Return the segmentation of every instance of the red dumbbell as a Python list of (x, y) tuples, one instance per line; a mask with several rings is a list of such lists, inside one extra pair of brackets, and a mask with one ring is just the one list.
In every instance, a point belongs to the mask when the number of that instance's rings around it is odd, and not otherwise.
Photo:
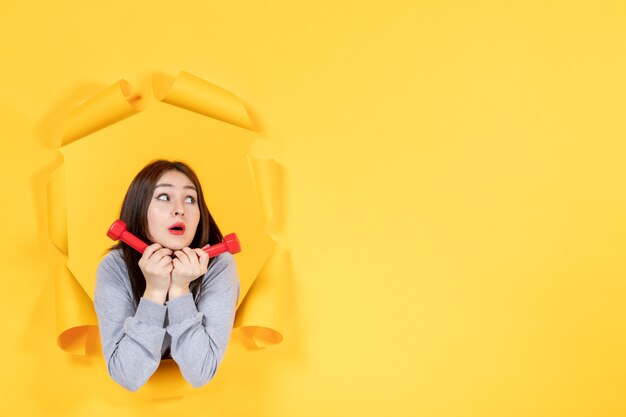
[[(148, 245), (135, 236), (131, 233), (127, 231), (127, 227), (125, 223), (118, 219), (112, 224), (107, 233), (108, 237), (115, 241), (121, 240), (138, 251), (143, 254)], [(235, 233), (232, 233), (225, 236), (223, 242), (204, 248), (203, 249), (209, 256), (210, 258), (225, 252), (233, 254), (240, 252), (241, 248), (239, 241)]]
[(118, 219), (112, 224), (107, 233), (108, 237), (115, 241), (121, 240), (136, 250), (143, 254), (148, 245), (135, 236), (131, 233), (127, 231), (127, 225), (122, 221)]
[(240, 243), (235, 233), (231, 233), (224, 236), (223, 242), (202, 249), (209, 255), (209, 258), (216, 256), (222, 253), (227, 252), (234, 254), (240, 252), (241, 248)]

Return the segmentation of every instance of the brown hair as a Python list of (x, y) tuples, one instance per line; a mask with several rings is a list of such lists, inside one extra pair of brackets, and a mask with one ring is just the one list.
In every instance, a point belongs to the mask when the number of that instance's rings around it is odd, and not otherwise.
[[(126, 223), (128, 231), (146, 243), (150, 241), (148, 237), (148, 229), (147, 212), (158, 180), (165, 172), (173, 170), (179, 171), (188, 177), (196, 188), (197, 192), (197, 201), (199, 206), (200, 218), (195, 235), (190, 245), (193, 248), (200, 248), (208, 244), (213, 245), (222, 241), (223, 237), (216, 223), (211, 215), (205, 202), (203, 192), (197, 176), (189, 166), (182, 162), (178, 161), (157, 160), (148, 164), (135, 176), (128, 189), (123, 202), (119, 218)], [(146, 282), (138, 263), (142, 255), (121, 241), (107, 250), (121, 249), (124, 261), (126, 265), (136, 306), (146, 289)], [(197, 299), (203, 280), (199, 278), (191, 282), (190, 287), (193, 297)], [(209, 261), (210, 266), (214, 258)]]

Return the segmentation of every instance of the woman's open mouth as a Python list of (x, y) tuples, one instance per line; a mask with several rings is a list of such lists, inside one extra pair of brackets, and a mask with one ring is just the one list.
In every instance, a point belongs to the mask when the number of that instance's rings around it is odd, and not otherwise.
[(180, 235), (184, 234), (185, 230), (185, 226), (184, 223), (178, 223), (174, 224), (168, 228), (169, 232), (174, 235)]

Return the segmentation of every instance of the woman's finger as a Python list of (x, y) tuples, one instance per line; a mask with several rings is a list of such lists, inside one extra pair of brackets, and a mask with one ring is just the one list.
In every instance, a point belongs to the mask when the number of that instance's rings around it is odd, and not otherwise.
[(142, 253), (142, 258), (146, 259), (146, 260), (150, 258), (155, 252), (162, 248), (161, 244), (155, 243), (151, 245), (150, 245), (145, 249), (143, 255)]
[(179, 250), (174, 253), (177, 258), (184, 264), (188, 264), (190, 260), (189, 259), (188, 255), (184, 252), (180, 250)]
[(198, 258), (197, 257), (195, 253), (191, 248), (187, 247), (186, 247), (181, 250), (183, 251), (188, 255), (190, 259), (194, 258)]
[(198, 255), (200, 265), (204, 271), (208, 268), (209, 257), (205, 250), (199, 249), (195, 249), (196, 254)]
[(174, 258), (172, 262), (173, 265), (175, 269), (181, 269), (183, 266), (182, 262), (177, 258)]
[(170, 249), (166, 248), (161, 248), (163, 249), (160, 249), (153, 254), (152, 258), (155, 258), (156, 261), (160, 261), (163, 257), (171, 255), (172, 251)]
[(199, 265), (199, 261), (198, 256), (195, 251), (194, 251), (188, 247), (186, 247), (182, 249), (186, 255), (187, 255), (191, 265), (195, 266)]
[(169, 256), (163, 256), (157, 264), (158, 267), (164, 267), (172, 263), (172, 258)]

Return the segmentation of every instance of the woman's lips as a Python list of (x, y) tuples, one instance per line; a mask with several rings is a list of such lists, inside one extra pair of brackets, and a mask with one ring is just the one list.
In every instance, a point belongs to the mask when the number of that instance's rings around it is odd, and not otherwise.
[(186, 227), (185, 227), (184, 223), (178, 223), (171, 225), (168, 229), (169, 233), (175, 235), (181, 235), (185, 233), (185, 231)]

